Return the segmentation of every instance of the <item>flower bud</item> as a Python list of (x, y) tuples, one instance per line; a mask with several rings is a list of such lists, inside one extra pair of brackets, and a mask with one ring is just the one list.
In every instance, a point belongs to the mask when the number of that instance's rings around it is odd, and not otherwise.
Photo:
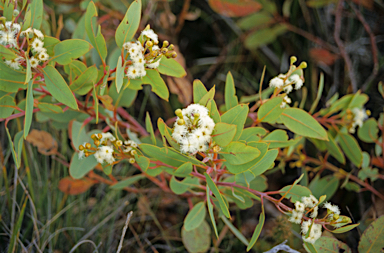
[(179, 118), (183, 118), (182, 111), (181, 109), (177, 109), (175, 112), (175, 113)]
[(82, 145), (80, 145), (79, 148), (80, 151), (83, 151), (84, 150), (84, 146)]
[(92, 134), (91, 137), (94, 141), (97, 137), (95, 134)]
[(170, 44), (168, 48), (169, 52), (170, 51), (174, 50), (174, 45), (172, 44)]
[(153, 42), (152, 41), (148, 41), (147, 43), (146, 41), (146, 46), (151, 47), (153, 46)]
[(171, 55), (172, 58), (176, 58), (177, 57), (177, 53), (175, 52), (174, 51)]
[(178, 125), (184, 125), (185, 123), (185, 121), (183, 119), (179, 119), (177, 122)]
[(156, 57), (158, 55), (158, 51), (152, 51), (151, 54), (152, 57)]
[(134, 158), (130, 158), (129, 161), (129, 163), (134, 164), (135, 163), (135, 159)]
[(217, 145), (216, 144), (213, 148), (213, 150), (216, 154), (217, 153), (222, 149)]
[(132, 156), (136, 155), (137, 153), (137, 151), (135, 150), (131, 150), (130, 153)]
[(100, 133), (98, 134), (97, 135), (98, 139), (102, 139), (102, 134)]
[(14, 9), (13, 13), (13, 17), (17, 17), (19, 14), (19, 10), (15, 9)]
[(122, 143), (123, 144), (121, 140), (117, 140), (116, 143), (116, 145), (120, 147), (121, 145), (122, 147)]
[(85, 148), (90, 149), (91, 148), (91, 144), (90, 143), (86, 143), (85, 146)]
[(166, 54), (168, 51), (168, 49), (166, 48), (162, 48), (161, 51), (162, 54)]
[(302, 61), (300, 65), (299, 68), (303, 69), (307, 68), (307, 63), (303, 61), (303, 63)]
[(294, 56), (293, 55), (290, 59), (291, 65), (297, 61), (297, 58)]
[(99, 140), (95, 140), (94, 143), (97, 147), (98, 146), (100, 145), (100, 141)]

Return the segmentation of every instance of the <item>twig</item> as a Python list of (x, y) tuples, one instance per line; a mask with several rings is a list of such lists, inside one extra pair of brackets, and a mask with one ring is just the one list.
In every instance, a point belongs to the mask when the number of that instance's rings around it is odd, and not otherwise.
[(335, 16), (335, 23), (334, 38), (337, 45), (340, 51), (340, 53), (344, 60), (347, 68), (352, 87), (353, 92), (356, 93), (357, 91), (357, 81), (354, 72), (351, 60), (345, 49), (345, 47), (343, 43), (340, 38), (340, 34), (342, 17), (341, 15), (342, 13), (342, 6), (344, 1), (340, 0), (338, 3)]
[(371, 45), (372, 55), (373, 59), (374, 67), (371, 74), (366, 80), (364, 84), (362, 86), (362, 91), (364, 92), (369, 86), (369, 85), (377, 75), (378, 73), (379, 68), (378, 59), (378, 51), (376, 42), (375, 37), (370, 27), (359, 10), (352, 4), (350, 4), (351, 8), (355, 11), (356, 16), (363, 25), (365, 29), (369, 36)]
[(132, 216), (133, 212), (134, 211), (130, 211), (127, 216), (127, 217), (124, 228), (123, 229), (119, 245), (116, 253), (119, 253), (121, 250), (123, 245), (123, 241), (126, 233), (127, 227), (128, 229), (129, 222)]
[(181, 13), (180, 13), (177, 27), (175, 29), (175, 34), (178, 34), (182, 28), (183, 27), (186, 15), (187, 15), (191, 0), (185, 0), (184, 3)]

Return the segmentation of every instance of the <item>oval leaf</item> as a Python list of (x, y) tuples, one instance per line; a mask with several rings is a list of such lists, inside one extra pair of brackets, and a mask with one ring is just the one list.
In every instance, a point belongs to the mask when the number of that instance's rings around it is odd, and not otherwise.
[(294, 108), (286, 108), (280, 117), (285, 126), (290, 130), (295, 133), (306, 137), (310, 137), (323, 140), (328, 140), (327, 134), (324, 128), (310, 115), (302, 109)]
[(367, 229), (366, 229), (361, 237), (358, 248), (359, 252), (370, 253), (382, 252), (383, 248), (384, 236), (384, 215), (383, 215), (378, 218), (378, 219), (371, 223)]
[(53, 60), (62, 65), (66, 65), (70, 63), (74, 59), (78, 58), (88, 52), (92, 47), (87, 41), (78, 39), (69, 39), (63, 41), (59, 43), (54, 46), (54, 56), (49, 60)]
[(201, 223), (205, 220), (206, 212), (205, 204), (203, 201), (198, 203), (190, 210), (185, 218), (184, 223), (184, 228), (187, 232), (188, 231), (192, 230), (200, 226)]

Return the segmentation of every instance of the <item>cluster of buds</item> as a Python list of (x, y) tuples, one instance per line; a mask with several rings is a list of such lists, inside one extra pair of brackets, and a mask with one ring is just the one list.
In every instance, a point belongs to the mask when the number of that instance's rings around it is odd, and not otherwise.
[(180, 151), (183, 153), (189, 153), (204, 152), (208, 150), (209, 145), (211, 142), (211, 135), (214, 128), (215, 124), (211, 117), (208, 114), (208, 109), (201, 105), (197, 104), (193, 104), (182, 110), (178, 108), (174, 113), (178, 116), (174, 125), (172, 136), (180, 145)]
[[(322, 225), (314, 222), (315, 220), (320, 221), (317, 217), (318, 216), (319, 202), (312, 194), (308, 197), (302, 197), (301, 202), (296, 200), (295, 205), (295, 209), (293, 209), (289, 221), (297, 224), (301, 224), (301, 228), (302, 236), (303, 241), (310, 243), (315, 243), (317, 239), (321, 237), (322, 233)], [(349, 218), (344, 216), (340, 217), (340, 211), (339, 207), (328, 202), (326, 202), (322, 207), (327, 209), (327, 214), (324, 218), (320, 219), (325, 223), (329, 224), (337, 228), (350, 222)], [(307, 214), (310, 217), (306, 217)]]
[[(303, 86), (304, 81), (303, 72), (302, 70), (307, 67), (307, 63), (306, 62), (302, 62), (298, 67), (293, 64), (297, 61), (297, 57), (292, 56), (290, 60), (290, 66), (289, 71), (285, 74), (280, 74), (276, 77), (272, 78), (269, 83), (269, 86), (275, 88), (275, 93), (278, 93), (284, 90), (285, 94), (288, 94), (294, 89), (298, 90), (299, 89)], [(286, 105), (291, 103), (291, 99), (286, 95), (285, 95), (283, 99), (283, 101), (281, 105), (282, 108), (286, 107)]]
[(162, 56), (169, 58), (176, 58), (178, 54), (174, 51), (174, 46), (167, 41), (164, 41), (161, 49), (159, 46), (158, 35), (151, 29), (147, 26), (146, 30), (143, 30), (140, 36), (138, 41), (132, 42), (128, 42), (123, 44), (123, 48), (127, 51), (126, 60), (128, 67), (126, 75), (129, 79), (133, 79), (140, 78), (146, 75), (146, 69), (155, 69), (159, 66)]
[(105, 162), (109, 164), (113, 164), (117, 155), (117, 150), (121, 150), (124, 154), (128, 154), (130, 156), (129, 161), (131, 163), (135, 163), (134, 155), (138, 152), (134, 149), (138, 147), (134, 141), (130, 140), (124, 142), (115, 138), (111, 133), (108, 132), (106, 133), (93, 134), (91, 137), (94, 142), (94, 147), (89, 143), (85, 143), (79, 146), (79, 157), (81, 160), (84, 156), (87, 157), (90, 155), (94, 155), (97, 161), (101, 164)]
[(363, 123), (368, 117), (371, 114), (369, 110), (365, 110), (364, 108), (354, 108), (351, 110), (346, 110), (347, 114), (346, 116), (350, 123), (348, 127), (348, 131), (353, 134), (356, 130), (356, 127), (362, 127)]

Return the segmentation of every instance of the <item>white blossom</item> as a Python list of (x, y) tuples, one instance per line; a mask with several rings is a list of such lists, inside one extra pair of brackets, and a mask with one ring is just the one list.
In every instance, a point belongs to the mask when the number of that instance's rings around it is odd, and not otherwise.
[(25, 58), (19, 57), (16, 58), (11, 60), (5, 60), (5, 63), (12, 68), (16, 70), (20, 69), (20, 61), (21, 61)]
[(142, 35), (150, 39), (156, 44), (158, 43), (158, 35), (151, 29), (146, 30), (142, 31), (141, 35)]
[(102, 138), (100, 139), (100, 143), (107, 143), (109, 141), (114, 141), (117, 139), (109, 132), (105, 133), (100, 133), (102, 134)]
[(36, 68), (39, 64), (39, 60), (34, 57), (32, 57), (29, 59), (30, 65), (32, 68)]
[(6, 45), (10, 45), (11, 47), (15, 47), (16, 49), (17, 45), (16, 36), (17, 32), (10, 30), (6, 31), (0, 31), (0, 44)]
[(112, 164), (115, 160), (113, 156), (113, 148), (110, 146), (103, 146), (99, 147), (97, 151), (96, 151), (94, 155), (96, 159), (99, 163), (108, 162), (106, 163)]
[(284, 80), (278, 77), (275, 77), (271, 79), (269, 83), (269, 86), (272, 87), (276, 88), (280, 88), (284, 86)]
[(43, 40), (44, 39), (44, 35), (43, 34), (40, 30), (36, 29), (33, 29), (34, 34), (35, 34), (38, 38)]
[[(172, 138), (176, 140), (180, 145), (180, 151), (183, 153), (194, 153), (198, 151), (203, 152), (207, 151), (211, 140), (211, 135), (215, 124), (208, 114), (208, 109), (201, 105), (197, 104), (193, 104), (180, 111), (182, 115), (178, 115), (173, 129)], [(179, 124), (179, 120), (183, 120), (183, 124)]]
[(41, 52), (41, 54), (40, 52), (38, 56), (37, 56), (40, 61), (47, 61), (49, 57), (49, 55), (45, 52)]
[(296, 201), (295, 203), (295, 207), (296, 211), (300, 212), (304, 212), (305, 210), (305, 205), (299, 201)]
[(303, 216), (303, 213), (301, 212), (295, 211), (297, 210), (292, 210), (292, 214), (290, 218), (288, 220), (293, 223), (300, 224)]
[(153, 61), (153, 60), (149, 63), (146, 64), (146, 67), (154, 69), (158, 68), (159, 64), (160, 66), (161, 57), (160, 59), (154, 62)]

